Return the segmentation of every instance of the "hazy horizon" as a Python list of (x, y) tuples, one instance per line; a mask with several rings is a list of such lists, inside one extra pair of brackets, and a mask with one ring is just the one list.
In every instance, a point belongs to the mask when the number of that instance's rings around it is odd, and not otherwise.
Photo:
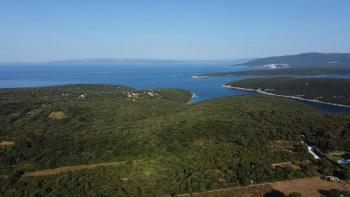
[(68, 1), (50, 2), (46, 1), (24, 2), (5, 1), (0, 2), (0, 62), (26, 62), (72, 60), (77, 59), (141, 59), (164, 60), (231, 60), (295, 54), (313, 51), (327, 53), (336, 52), (343, 53), (350, 52), (350, 26), (348, 22), (350, 2), (345, 0), (335, 2), (330, 0), (318, 1), (309, 1), (299, 0), (286, 2), (277, 0), (265, 1), (252, 0), (248, 1), (213, 1), (199, 0), (190, 1), (182, 0), (174, 2), (157, 0), (151, 1), (101, 1), (97, 2), (75, 1)]

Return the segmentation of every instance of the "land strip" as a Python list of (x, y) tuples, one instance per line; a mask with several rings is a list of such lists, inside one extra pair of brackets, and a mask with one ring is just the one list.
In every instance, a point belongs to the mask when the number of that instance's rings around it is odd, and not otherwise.
[(118, 162), (108, 162), (91, 164), (75, 165), (62, 167), (49, 169), (35, 171), (29, 172), (25, 172), (23, 176), (29, 177), (42, 176), (48, 176), (55, 175), (66, 172), (76, 171), (86, 169), (91, 169), (99, 167), (104, 167), (121, 165), (126, 163), (126, 161), (120, 161)]
[(11, 141), (1, 141), (0, 139), (0, 149), (2, 147), (11, 146), (15, 144), (15, 142)]

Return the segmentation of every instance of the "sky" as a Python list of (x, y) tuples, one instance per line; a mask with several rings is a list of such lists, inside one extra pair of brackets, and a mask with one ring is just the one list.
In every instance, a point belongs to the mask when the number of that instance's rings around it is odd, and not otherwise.
[(96, 58), (177, 59), (185, 60), (208, 59), (221, 59), (228, 60), (252, 57), (259, 57), (300, 53), (305, 52), (350, 52), (350, 0), (344, 0), (172, 0), (74, 0), (35, 0), (31, 1), (11, 0), (0, 0), (0, 61), (43, 61), (73, 59)]

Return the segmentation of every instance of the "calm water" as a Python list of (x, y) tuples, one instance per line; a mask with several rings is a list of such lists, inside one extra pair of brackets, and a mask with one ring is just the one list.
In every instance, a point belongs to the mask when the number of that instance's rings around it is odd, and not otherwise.
[[(192, 76), (198, 74), (212, 72), (237, 71), (249, 69), (242, 67), (236, 67), (221, 65), (193, 65), (185, 64), (155, 65), (141, 65), (135, 64), (117, 65), (31, 65), (0, 65), (0, 88), (27, 87), (32, 87), (79, 83), (117, 84), (129, 86), (141, 89), (164, 87), (179, 88), (186, 89), (194, 92), (197, 96), (193, 98), (193, 102), (225, 96), (230, 96), (246, 94), (255, 94), (255, 93), (232, 89), (222, 88), (223, 84), (230, 81), (243, 79), (243, 77), (215, 77), (194, 79)], [(350, 113), (350, 108), (345, 108), (309, 102), (304, 102), (325, 112), (331, 112), (342, 113), (346, 112)]]

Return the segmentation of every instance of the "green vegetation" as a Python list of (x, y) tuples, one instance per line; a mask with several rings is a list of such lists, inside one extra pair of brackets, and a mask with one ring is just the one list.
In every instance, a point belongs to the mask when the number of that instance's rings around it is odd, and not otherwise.
[(260, 58), (238, 65), (241, 66), (262, 66), (270, 64), (285, 64), (291, 67), (304, 67), (302, 68), (311, 67), (325, 67), (346, 66), (350, 65), (350, 53), (313, 53), (305, 53), (294, 55), (276, 56), (272, 57)]
[(349, 152), (341, 151), (334, 151), (336, 152), (331, 152), (327, 154), (327, 157), (335, 162), (339, 162), (337, 161), (345, 159), (350, 159), (350, 154)]
[(298, 78), (280, 77), (278, 78), (265, 78), (249, 79), (231, 82), (227, 84), (234, 87), (238, 87), (252, 89), (260, 89), (266, 92), (282, 95), (290, 96), (294, 96), (305, 99), (309, 99), (332, 103), (347, 105), (350, 105), (350, 79), (342, 79), (320, 78)]
[[(177, 112), (187, 108), (185, 103), (189, 101), (191, 93), (186, 91), (171, 89), (137, 91), (126, 87), (93, 85), (74, 85), (49, 88), (17, 89), (4, 89), (0, 93), (1, 114), (0, 118), (1, 132), (0, 138), (15, 141), (15, 145), (4, 159), (4, 163), (12, 164), (16, 160), (29, 162), (32, 169), (53, 167), (71, 164), (87, 163), (106, 160), (125, 159), (133, 155), (138, 155), (142, 150), (137, 147), (132, 148), (133, 142), (126, 137), (131, 132), (127, 128), (137, 121), (144, 119)], [(52, 113), (63, 112), (64, 118), (52, 118)]]
[(244, 63), (235, 65), (235, 66), (239, 66), (261, 68), (280, 68), (278, 69), (266, 69), (254, 70), (231, 72), (207, 73), (205, 74), (197, 75), (198, 77), (203, 76), (252, 76), (256, 77), (275, 76), (307, 76), (339, 74), (350, 74), (350, 53), (301, 53), (303, 54), (280, 56), (261, 58), (255, 59)]
[[(68, 85), (64, 86), (41, 88), (11, 89), (0, 89), (0, 140), (12, 141), (16, 144), (0, 148), (0, 159), (1, 175), (8, 176), (0, 178), (0, 196), (7, 196), (126, 196), (156, 196), (209, 190), (225, 187), (244, 185), (268, 181), (289, 179), (314, 175), (322, 171), (322, 164), (318, 161), (314, 161), (302, 141), (316, 145), (323, 151), (350, 150), (350, 116), (325, 114), (292, 100), (263, 96), (244, 96), (220, 98), (191, 105), (186, 104), (192, 96), (190, 92), (176, 89), (140, 90), (120, 86), (88, 85)], [(124, 161), (117, 165), (64, 173), (52, 176), (34, 177), (21, 176), (26, 172), (71, 165), (105, 162)], [(282, 167), (273, 168), (272, 164), (286, 161), (301, 163), (300, 168)], [(281, 141), (285, 144), (290, 144), (289, 149), (278, 148)]]
[(256, 70), (240, 71), (232, 72), (228, 72), (210, 73), (198, 75), (199, 76), (207, 76), (211, 77), (211, 76), (215, 77), (216, 76), (246, 76), (255, 77), (284, 76), (314, 76), (327, 75), (346, 74), (350, 74), (350, 67), (319, 67), (305, 68), (301, 68), (297, 67), (299, 68), (282, 68), (278, 69)]

